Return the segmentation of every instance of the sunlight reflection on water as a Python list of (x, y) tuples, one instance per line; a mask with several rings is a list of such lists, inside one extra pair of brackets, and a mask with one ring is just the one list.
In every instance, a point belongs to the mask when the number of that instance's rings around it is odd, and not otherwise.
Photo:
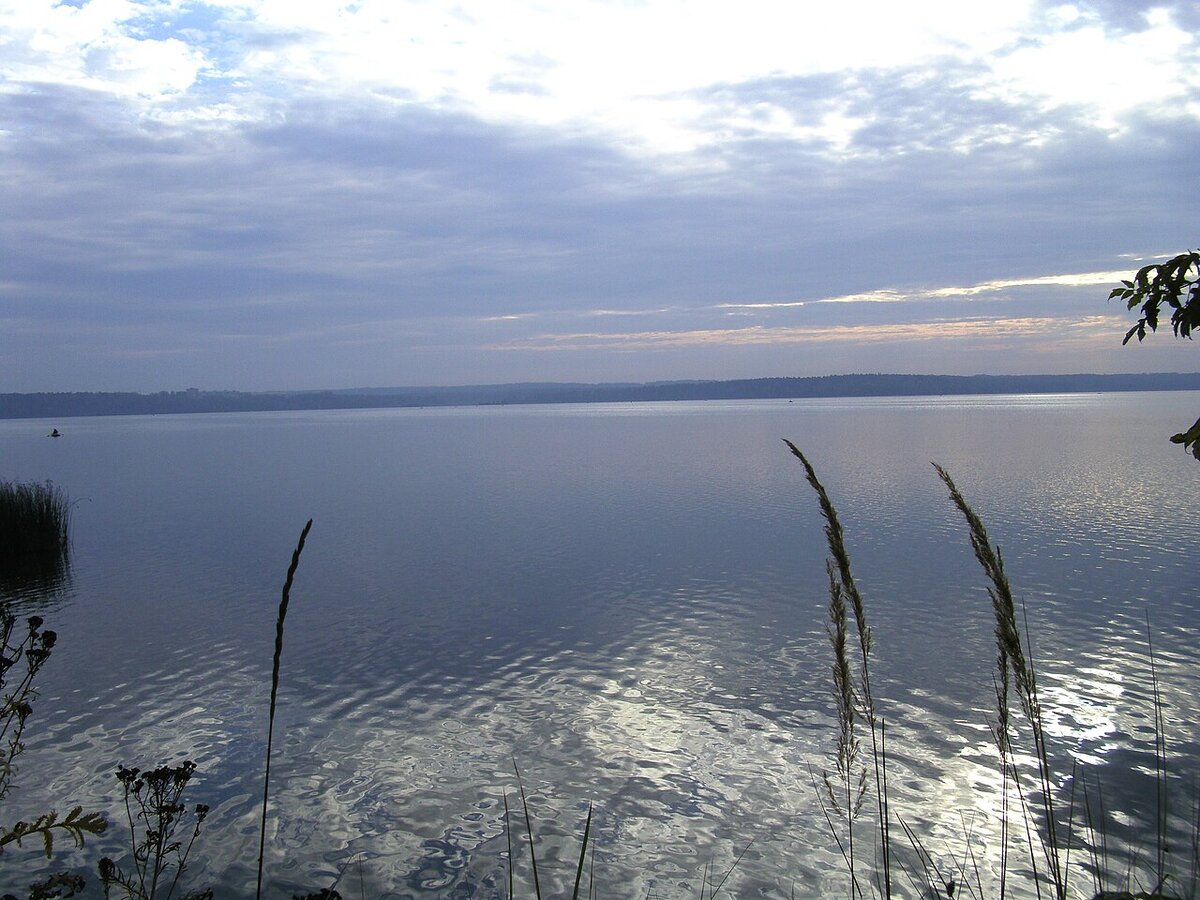
[[(727, 889), (744, 896), (843, 896), (844, 869), (813, 793), (812, 771), (829, 766), (835, 727), (827, 670), (825, 551), (815, 501), (779, 438), (792, 437), (810, 454), (840, 511), (877, 636), (874, 676), (887, 724), (893, 805), (949, 865), (973, 848), (986, 886), (995, 878), (999, 784), (991, 735), (993, 642), (988, 600), (963, 529), (928, 461), (945, 463), (998, 540), (1020, 599), (1026, 600), (1060, 784), (1069, 792), (1072, 758), (1102, 773), (1108, 809), (1144, 818), (1153, 781), (1153, 721), (1144, 614), (1150, 611), (1175, 782), (1195, 777), (1198, 735), (1194, 512), (1188, 494), (1174, 489), (1195, 465), (1162, 438), (1192, 395), (972, 398), (389, 411), (78, 420), (69, 441), (32, 443), (42, 423), (0, 423), (10, 478), (53, 479), (77, 498), (73, 601), (52, 610), (61, 643), (45, 675), (17, 791), (5, 811), (25, 815), (60, 797), (116, 812), (115, 764), (193, 758), (200, 766), (194, 799), (214, 807), (192, 878), (234, 898), (253, 882), (275, 602), (299, 523), (315, 518), (287, 622), (268, 847), (272, 896), (329, 885), (370, 896), (490, 896), (503, 888), (506, 845), (502, 793), (514, 798), (513, 756), (523, 769), (545, 888), (567, 892), (588, 802), (595, 803), (596, 872), (606, 896), (694, 897), (706, 867), (723, 873), (749, 845)], [(123, 850), (118, 828), (62, 860), (80, 867)], [(5, 889), (41, 867), (34, 854), (6, 856)]]

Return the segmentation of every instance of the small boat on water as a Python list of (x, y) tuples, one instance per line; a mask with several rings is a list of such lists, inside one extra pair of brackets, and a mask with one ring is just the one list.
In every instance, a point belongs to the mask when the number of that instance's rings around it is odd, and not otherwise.
[(62, 434), (55, 427), (47, 436), (54, 438), (62, 437)]

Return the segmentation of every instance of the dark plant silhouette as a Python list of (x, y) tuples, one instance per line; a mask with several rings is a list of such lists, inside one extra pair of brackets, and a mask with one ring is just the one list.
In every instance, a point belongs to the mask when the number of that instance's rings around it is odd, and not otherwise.
[(101, 833), (107, 828), (107, 822), (100, 813), (83, 813), (82, 806), (76, 806), (61, 821), (55, 811), (44, 814), (31, 822), (18, 821), (13, 827), (0, 834), (0, 852), (8, 843), (16, 843), (19, 847), (24, 838), (36, 836), (41, 839), (45, 855), (48, 860), (53, 852), (53, 834), (56, 829), (70, 834), (78, 846), (82, 846), (84, 832), (96, 835)]
[[(99, 874), (106, 898), (115, 896), (132, 900), (170, 900), (186, 868), (190, 853), (209, 811), (206, 805), (198, 804), (190, 809), (182, 802), (182, 795), (196, 768), (194, 762), (186, 761), (176, 766), (164, 765), (149, 771), (119, 766), (116, 776), (123, 787), (125, 809), (130, 832), (132, 869), (127, 871), (108, 857), (100, 859)], [(186, 896), (195, 900), (212, 897), (212, 891), (191, 892)]]
[[(1095, 890), (1092, 900), (1173, 900), (1164, 888), (1170, 878), (1168, 853), (1165, 722), (1152, 642), (1148, 643), (1153, 701), (1156, 805), (1153, 888), (1139, 893), (1103, 890), (1103, 882), (1116, 875), (1107, 853), (1103, 804), (1098, 782), (1090, 792), (1082, 773), (1072, 770), (1070, 797), (1062, 797), (1056, 781), (1027, 625), (1021, 621), (999, 549), (989, 536), (983, 522), (942, 466), (934, 465), (954, 504), (966, 521), (971, 547), (987, 578), (994, 622), (997, 653), (995, 684), (997, 717), (991, 728), (999, 755), (1001, 772), (999, 898), (1010, 896), (1010, 847), (1019, 840), (1013, 831), (1023, 829), (1030, 877), (1021, 890), (1061, 900), (1071, 896), (1070, 867), (1072, 850), (1079, 846), (1075, 826), (1075, 783), (1083, 783), (1089, 841)], [(904, 817), (892, 813), (887, 798), (887, 759), (883, 716), (878, 716), (878, 740), (868, 748), (859, 743), (858, 722), (871, 723), (864, 698), (869, 686), (863, 672), (869, 660), (870, 631), (863, 641), (865, 615), (855, 608), (854, 623), (859, 632), (861, 659), (851, 652), (851, 607), (862, 602), (852, 578), (841, 525), (829, 496), (808, 460), (790, 441), (785, 443), (805, 468), (806, 478), (818, 496), (830, 552), (827, 568), (830, 595), (828, 632), (833, 652), (831, 675), (839, 728), (835, 772), (812, 778), (830, 832), (849, 872), (851, 898), (864, 897), (869, 883), (859, 875), (866, 862), (855, 840), (855, 820), (864, 796), (877, 789), (882, 823), (894, 816), (913, 850), (911, 856), (876, 847), (872, 886), (879, 897), (896, 888), (896, 879), (878, 870), (888, 866), (909, 880), (917, 895), (925, 898), (986, 897), (977, 861), (966, 856), (944, 872)], [(1178, 896), (1196, 897), (1197, 863), (1200, 859), (1200, 815), (1199, 811), (1192, 840), (1193, 863), (1190, 892)], [(868, 749), (874, 759), (877, 783), (868, 785), (869, 762), (858, 762)], [(1021, 729), (1027, 731), (1028, 746), (1017, 747)], [(1128, 867), (1123, 875), (1127, 884), (1132, 874)]]
[(259, 852), (257, 870), (256, 898), (261, 898), (265, 847), (266, 827), (270, 782), (271, 760), (275, 716), (280, 674), (281, 657), (283, 646), (284, 626), (290, 600), (290, 592), (307, 536), (314, 522), (310, 518), (304, 527), (294, 550), (283, 588), (277, 615), (270, 698), (268, 729), (264, 777)]
[[(816, 493), (825, 525), (825, 536), (830, 555), (826, 565), (830, 592), (829, 633), (835, 656), (832, 670), (835, 701), (838, 710), (839, 734), (836, 768), (840, 785), (836, 790), (827, 773), (822, 779), (831, 808), (846, 821), (846, 844), (838, 843), (849, 867), (852, 894), (861, 896), (862, 890), (857, 878), (854, 821), (860, 811), (867, 789), (867, 769), (859, 764), (860, 748), (855, 723), (860, 720), (865, 723), (870, 737), (877, 813), (880, 892), (885, 899), (892, 896), (891, 836), (888, 803), (886, 754), (884, 742), (885, 722), (878, 714), (870, 680), (870, 660), (874, 636), (867, 620), (864, 601), (852, 572), (842, 526), (834, 506), (808, 459), (792, 442), (785, 439), (785, 443), (804, 468), (806, 479)], [(858, 649), (858, 670), (856, 678), (847, 647), (848, 633), (847, 600), (853, 613)]]
[[(1172, 308), (1171, 325), (1175, 336), (1191, 339), (1192, 330), (1200, 325), (1200, 251), (1188, 251), (1163, 262), (1147, 265), (1138, 270), (1132, 280), (1122, 280), (1122, 287), (1112, 289), (1109, 299), (1120, 299), (1126, 302), (1128, 310), (1140, 305), (1141, 318), (1125, 335), (1123, 344), (1127, 344), (1136, 334), (1140, 343), (1146, 336), (1147, 327), (1151, 332), (1156, 331), (1163, 305)], [(1200, 418), (1188, 430), (1171, 436), (1170, 441), (1182, 444), (1200, 461)]]
[[(85, 879), (80, 875), (69, 873), (54, 873), (41, 881), (31, 885), (27, 900), (53, 900), (72, 897), (82, 892), (86, 885)], [(0, 900), (18, 900), (15, 895), (5, 894)]]
[(54, 588), (66, 577), (69, 560), (69, 536), (70, 504), (65, 493), (50, 482), (29, 484), (0, 481), (0, 596), (18, 593), (31, 586), (41, 589)]
[[(33, 711), (32, 701), (36, 698), (34, 679), (49, 658), (56, 643), (56, 632), (43, 628), (43, 619), (36, 615), (25, 619), (23, 628), (18, 626), (18, 620), (7, 607), (0, 605), (0, 800), (13, 788), (16, 771), (15, 760), (23, 750), (22, 740), (26, 724)], [(100, 813), (84, 813), (82, 806), (75, 806), (62, 819), (54, 809), (29, 821), (19, 821), (11, 826), (0, 826), (0, 855), (8, 845), (22, 846), (25, 838), (40, 842), (46, 858), (50, 858), (54, 848), (54, 835), (66, 833), (81, 847), (86, 834), (99, 835), (108, 825)], [(83, 885), (81, 877), (64, 873), (52, 873), (43, 881), (30, 886), (29, 899), (73, 896)]]
[[(536, 900), (541, 900), (543, 893), (539, 878), (537, 859), (535, 849), (535, 836), (528, 801), (519, 769), (514, 757), (513, 767), (524, 817), (529, 846), (529, 854)], [(587, 817), (584, 825), (579, 856), (576, 865), (574, 885), (570, 900), (579, 900), (584, 868), (587, 861), (593, 814), (593, 806), (589, 802)], [(514, 896), (514, 879), (515, 859), (513, 853), (512, 833), (507, 791), (503, 793), (504, 823), (507, 845), (507, 897), (511, 900)], [(594, 845), (592, 862), (594, 866)]]
[[(24, 630), (18, 630), (16, 617), (6, 608), (0, 606), (0, 690), (3, 694), (0, 704), (0, 799), (4, 799), (11, 787), (16, 770), (14, 761), (23, 749), (22, 738), (27, 721), (32, 712), (32, 702), (35, 697), (34, 678), (49, 657), (57, 639), (56, 631), (42, 628), (43, 620), (40, 616), (27, 617)], [(0, 837), (0, 847), (6, 842)]]
[[(1067, 868), (1069, 860), (1069, 833), (1064, 835), (1055, 806), (1055, 789), (1034, 665), (1017, 621), (1016, 606), (999, 549), (991, 540), (981, 519), (968, 503), (946, 470), (934, 462), (934, 467), (949, 492), (950, 498), (967, 523), (973, 552), (991, 584), (987, 588), (993, 607), (997, 648), (997, 672), (996, 676), (997, 720), (992, 730), (1001, 760), (1003, 787), (1003, 806), (1006, 811), (1010, 778), (1020, 801), (1036, 809), (1046, 874), (1057, 898), (1063, 900), (1067, 893)], [(1010, 686), (1015, 689), (1020, 708), (1030, 728), (1036, 772), (1037, 791), (1027, 793), (1023, 789), (1012, 743), (1013, 719), (1009, 699)], [(1002, 822), (1002, 852), (1007, 860), (1007, 822)], [(1001, 896), (1004, 896), (1006, 868), (1002, 866)], [(1036, 880), (1039, 869), (1037, 859), (1031, 860)]]

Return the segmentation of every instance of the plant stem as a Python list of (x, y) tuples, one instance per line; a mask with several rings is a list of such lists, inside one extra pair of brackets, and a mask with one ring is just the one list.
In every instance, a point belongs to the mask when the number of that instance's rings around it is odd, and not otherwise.
[(265, 839), (274, 725), (283, 641), (284, 623), (290, 599), (290, 591), (307, 536), (313, 523), (310, 518), (302, 531), (292, 557), (283, 588), (277, 617), (269, 711), (269, 721), (264, 778), (263, 797), (260, 831), (260, 847), (257, 865), (256, 900), (261, 900), (263, 866), (265, 851)]

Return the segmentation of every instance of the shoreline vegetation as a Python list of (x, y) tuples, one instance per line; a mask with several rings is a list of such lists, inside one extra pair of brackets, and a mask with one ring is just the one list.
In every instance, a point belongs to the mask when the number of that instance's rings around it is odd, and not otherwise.
[[(1135, 849), (1135, 857), (1110, 858), (1109, 847), (1120, 826), (1103, 799), (1103, 784), (1063, 756), (1045, 725), (1031, 638), (1030, 613), (1014, 600), (998, 548), (946, 470), (933, 466), (966, 524), (968, 542), (985, 575), (996, 635), (995, 718), (988, 723), (995, 745), (1001, 795), (995, 799), (999, 843), (982, 851), (998, 859), (998, 874), (975, 855), (971, 833), (961, 834), (963, 848), (950, 863), (927, 848), (889, 796), (888, 701), (873, 694), (869, 668), (875, 641), (866, 603), (853, 576), (844, 533), (836, 509), (813, 466), (797, 446), (785, 441), (816, 495), (827, 542), (829, 673), (837, 721), (836, 750), (827, 763), (796, 760), (809, 767), (814, 795), (846, 870), (827, 877), (846, 898), (1042, 898), (1058, 900), (1180, 900), (1197, 897), (1200, 818), (1195, 799), (1171, 796), (1163, 707), (1147, 618), (1148, 665), (1153, 688), (1154, 774), (1153, 820), (1125, 822), (1123, 845)], [(29, 822), (0, 821), (0, 853), (43, 851), (46, 878), (29, 886), (28, 899), (101, 895), (129, 900), (213, 900), (213, 891), (188, 885), (189, 857), (203, 854), (201, 833), (209, 808), (185, 804), (183, 794), (196, 766), (176, 760), (148, 770), (117, 766), (127, 816), (115, 822), (59, 797), (58, 807)], [(0, 734), (6, 754), (0, 754), (0, 799), (13, 784), (22, 736), (37, 696), (33, 678), (51, 655), (57, 636), (32, 615), (21, 626), (8, 594), (0, 592), (4, 666), (0, 668)], [(537, 854), (538, 840), (515, 756), (512, 783), (504, 788), (507, 893), (498, 884), (496, 897), (542, 897)], [(284, 646), (284, 622), (300, 557), (313, 522), (308, 520), (291, 557), (277, 616), (266, 741), (256, 898), (263, 896), (272, 744)], [(60, 538), (23, 554), (66, 553), (69, 504), (60, 488), (36, 485), (6, 485), (0, 496), (0, 513), (48, 520), (48, 530)], [(56, 834), (82, 846), (110, 827), (126, 831), (129, 851), (119, 859), (101, 858), (94, 873), (63, 871), (53, 862)], [(571, 898), (605, 896), (591, 832), (592, 807), (581, 829), (579, 859), (568, 858), (575, 878)], [(729, 870), (695, 872), (700, 899), (737, 895), (736, 867), (754, 839), (751, 834)], [(1168, 808), (1193, 810), (1185, 853), (1169, 852)], [(341, 900), (336, 881), (294, 900)]]
[(0, 393), (0, 419), (130, 415), (320, 410), (579, 403), (662, 402), (667, 401), (990, 395), (1200, 390), (1200, 373), (1146, 373), (1134, 374), (1010, 375), (942, 375), (860, 374), (707, 381), (670, 381), (643, 383), (525, 383), (434, 387), (410, 387), (264, 392), (181, 390), (151, 393), (90, 392)]
[(25, 589), (54, 590), (64, 581), (69, 565), (70, 543), (69, 534), (71, 505), (64, 491), (50, 482), (23, 483), (0, 481), (0, 607), (8, 595), (18, 595)]
[[(784, 440), (816, 495), (825, 526), (829, 596), (827, 631), (833, 656), (830, 672), (839, 730), (833, 771), (825, 770), (812, 781), (832, 840), (836, 843), (846, 868), (849, 900), (870, 896), (889, 898), (913, 895), (927, 900), (1021, 896), (1060, 900), (1089, 896), (1094, 900), (1179, 900), (1197, 897), (1200, 854), (1200, 821), (1195, 799), (1182, 805), (1192, 811), (1189, 853), (1169, 856), (1168, 808), (1181, 800), (1168, 793), (1164, 715), (1148, 612), (1146, 638), (1152, 700), (1154, 779), (1153, 822), (1132, 820), (1135, 857), (1119, 863), (1109, 855), (1109, 836), (1117, 824), (1102, 807), (1103, 782), (1071, 757), (1069, 766), (1053, 743), (1042, 701), (1028, 609), (1014, 598), (999, 549), (949, 473), (934, 461), (933, 467), (966, 525), (971, 549), (984, 574), (995, 623), (996, 667), (993, 677), (996, 717), (987, 723), (996, 751), (1001, 786), (998, 801), (999, 846), (987, 849), (999, 855), (998, 881), (986, 886), (964, 825), (963, 853), (950, 863), (940, 862), (904, 818), (904, 810), (893, 810), (889, 790), (886, 701), (877, 705), (869, 680), (874, 636), (863, 597), (854, 578), (840, 518), (812, 464), (794, 443)], [(1091, 886), (1089, 894), (1080, 894), (1072, 865)], [(864, 829), (868, 852), (862, 849)]]

